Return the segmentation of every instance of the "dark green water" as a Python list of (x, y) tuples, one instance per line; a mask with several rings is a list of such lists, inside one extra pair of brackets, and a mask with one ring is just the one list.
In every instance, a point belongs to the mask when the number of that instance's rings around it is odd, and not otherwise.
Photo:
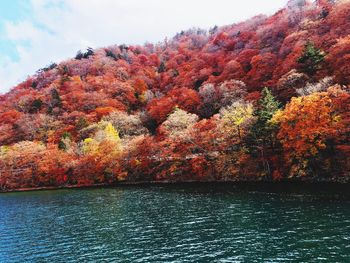
[(268, 193), (238, 190), (228, 187), (224, 189), (207, 185), (205, 186), (179, 187), (161, 186), (79, 190), (63, 190), (5, 194), (0, 194), (0, 262), (350, 262), (350, 200), (334, 193), (313, 194), (309, 193)]

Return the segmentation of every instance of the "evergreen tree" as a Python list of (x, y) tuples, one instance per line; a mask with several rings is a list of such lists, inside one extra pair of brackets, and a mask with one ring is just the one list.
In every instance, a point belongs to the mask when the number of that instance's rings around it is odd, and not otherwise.
[(280, 104), (275, 98), (267, 87), (262, 90), (262, 96), (258, 103), (258, 106), (254, 113), (255, 118), (256, 116), (256, 121), (252, 128), (252, 132), (254, 133), (256, 138), (257, 138), (265, 144), (270, 141), (271, 134), (274, 130), (274, 126), (269, 122), (275, 113), (279, 108)]
[(43, 104), (42, 100), (40, 99), (35, 99), (31, 104), (31, 106), (29, 110), (29, 113), (35, 113), (39, 112)]
[(79, 130), (80, 130), (87, 127), (88, 126), (88, 122), (85, 117), (80, 117), (77, 122), (76, 124), (76, 128)]
[(269, 149), (273, 150), (275, 145), (276, 138), (275, 134), (276, 126), (270, 122), (273, 116), (280, 107), (280, 103), (274, 97), (269, 89), (265, 87), (262, 91), (262, 97), (258, 102), (258, 106), (254, 112), (253, 116), (255, 116), (256, 120), (251, 129), (250, 133), (247, 138), (248, 140), (247, 144), (249, 149), (252, 154), (260, 155), (263, 165), (265, 173), (270, 174), (270, 167), (265, 155), (266, 155), (266, 150)]
[(321, 65), (324, 60), (325, 55), (324, 52), (317, 48), (316, 48), (312, 42), (308, 41), (305, 45), (304, 50), (302, 54), (298, 59), (297, 62), (299, 63), (301, 71), (311, 76), (315, 74), (321, 67)]
[(72, 139), (72, 135), (68, 132), (64, 132), (61, 138), (61, 139), (58, 144), (58, 148), (61, 150), (62, 150), (66, 151), (68, 146), (67, 144), (71, 144), (70, 143)]
[(162, 61), (159, 66), (158, 69), (158, 73), (162, 73), (166, 71), (166, 66), (164, 62), (165, 61)]
[(62, 105), (62, 101), (58, 92), (55, 88), (51, 90), (51, 106), (54, 107), (61, 107)]
[(48, 111), (49, 114), (51, 114), (53, 113), (53, 109), (57, 107), (57, 108), (61, 108), (62, 106), (62, 101), (58, 92), (57, 89), (53, 88), (51, 91), (51, 100), (49, 104)]

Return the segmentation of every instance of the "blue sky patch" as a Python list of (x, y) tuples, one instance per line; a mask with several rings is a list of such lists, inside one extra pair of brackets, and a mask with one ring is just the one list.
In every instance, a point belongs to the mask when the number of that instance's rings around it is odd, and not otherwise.
[(0, 63), (2, 64), (6, 62), (7, 58), (9, 58), (13, 61), (17, 61), (19, 58), (16, 48), (11, 40), (6, 38), (5, 29), (5, 25), (6, 21), (16, 22), (21, 20), (30, 18), (31, 10), (30, 2), (25, 0), (6, 0), (4, 1), (0, 1)]

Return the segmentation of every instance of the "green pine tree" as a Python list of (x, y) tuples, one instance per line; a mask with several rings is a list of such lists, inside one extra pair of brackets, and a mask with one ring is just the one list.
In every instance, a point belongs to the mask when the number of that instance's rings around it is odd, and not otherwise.
[(324, 60), (325, 55), (324, 52), (317, 48), (315, 46), (312, 42), (308, 41), (305, 45), (304, 50), (302, 54), (298, 59), (297, 62), (299, 63), (300, 69), (303, 72), (309, 75), (310, 76), (314, 75), (320, 68), (321, 70), (322, 63)]
[(62, 107), (62, 101), (58, 92), (57, 89), (53, 88), (51, 91), (51, 100), (49, 104), (48, 111), (49, 114), (52, 114), (52, 112), (55, 107), (60, 107), (58, 108)]
[(271, 134), (274, 128), (272, 124), (269, 122), (275, 113), (279, 108), (280, 107), (280, 103), (274, 97), (269, 89), (265, 87), (262, 91), (262, 96), (258, 103), (258, 106), (254, 113), (254, 115), (257, 119), (254, 125), (253, 126), (253, 131), (256, 135), (256, 137), (263, 141), (267, 141)]
[(51, 90), (51, 103), (53, 107), (61, 107), (62, 105), (62, 101), (58, 92), (55, 88)]
[(270, 166), (265, 155), (268, 148), (269, 149), (274, 150), (276, 140), (275, 136), (275, 132), (276, 128), (270, 121), (273, 116), (280, 107), (280, 103), (274, 97), (269, 89), (265, 87), (262, 91), (262, 97), (258, 102), (258, 106), (253, 114), (256, 118), (255, 122), (252, 126), (250, 133), (247, 138), (247, 144), (248, 148), (252, 154), (259, 155), (262, 161), (264, 172), (269, 175), (270, 173)]

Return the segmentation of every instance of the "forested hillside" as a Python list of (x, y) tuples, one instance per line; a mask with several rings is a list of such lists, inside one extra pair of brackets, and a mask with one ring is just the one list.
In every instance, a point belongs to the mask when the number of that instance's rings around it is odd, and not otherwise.
[(191, 29), (161, 43), (138, 46), (115, 45), (103, 48), (79, 51), (74, 59), (48, 65), (6, 94), (0, 96), (0, 188), (4, 190), (28, 187), (109, 184), (119, 181), (176, 181), (281, 180), (285, 179), (306, 180), (350, 181), (350, 1), (312, 1), (294, 0), (272, 16), (257, 16), (241, 23), (220, 27), (215, 26), (207, 32), (200, 29)]

